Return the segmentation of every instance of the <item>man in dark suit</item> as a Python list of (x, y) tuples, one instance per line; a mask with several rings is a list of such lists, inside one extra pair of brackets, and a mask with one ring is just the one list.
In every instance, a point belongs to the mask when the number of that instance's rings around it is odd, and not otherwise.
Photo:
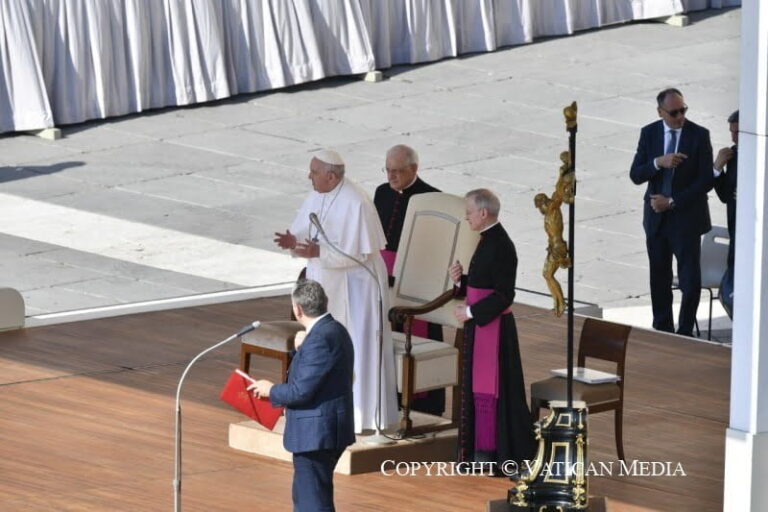
[[(720, 149), (714, 162), (715, 188), (717, 194), (721, 201), (727, 205), (727, 224), (730, 240), (729, 245), (727, 274), (724, 281), (725, 287), (721, 286), (721, 297), (728, 315), (732, 318), (734, 257), (735, 251), (736, 207), (737, 173), (738, 147), (739, 119), (739, 111), (737, 110), (730, 115), (728, 120), (733, 146)], [(730, 293), (726, 293), (726, 288), (730, 289)]]
[(678, 89), (670, 88), (660, 92), (657, 97), (657, 110), (660, 120), (646, 126), (642, 129), (629, 176), (635, 184), (648, 183), (644, 198), (643, 224), (645, 231), (650, 270), (650, 283), (653, 314), (653, 328), (674, 333), (672, 306), (672, 255), (677, 261), (679, 287), (683, 294), (678, 325), (678, 334), (691, 336), (699, 303), (701, 286), (700, 255), (700, 236), (711, 229), (707, 192), (713, 187), (712, 149), (708, 130), (686, 119), (687, 107), (682, 94)]
[(249, 387), (260, 397), (269, 397), (273, 406), (286, 406), (286, 425), (283, 440), (284, 448), (293, 454), (294, 474), (292, 495), (295, 512), (323, 512), (334, 511), (333, 494), (333, 472), (337, 462), (346, 447), (355, 442), (352, 388), (354, 359), (352, 342), (344, 326), (332, 318), (327, 311), (328, 300), (320, 284), (309, 279), (298, 282), (292, 294), (292, 304), (295, 317), (306, 329), (306, 337), (297, 349), (290, 366), (287, 384), (277, 384), (261, 379)]

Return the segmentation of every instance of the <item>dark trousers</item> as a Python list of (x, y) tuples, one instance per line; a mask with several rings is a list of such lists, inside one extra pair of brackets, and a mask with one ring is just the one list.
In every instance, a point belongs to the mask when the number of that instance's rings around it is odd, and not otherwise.
[(343, 448), (332, 450), (322, 450), (298, 453), (293, 453), (294, 475), (292, 489), (292, 496), (294, 508), (294, 512), (334, 512), (333, 493), (333, 472), (339, 458), (343, 452)]
[(681, 307), (678, 322), (678, 333), (691, 336), (700, 299), (701, 285), (700, 254), (700, 234), (695, 230), (672, 230), (667, 222), (663, 222), (655, 235), (650, 236), (646, 239), (650, 268), (650, 282), (654, 329), (670, 332), (674, 332), (672, 284), (673, 279), (672, 266), (673, 254), (677, 262), (677, 274), (682, 297)]

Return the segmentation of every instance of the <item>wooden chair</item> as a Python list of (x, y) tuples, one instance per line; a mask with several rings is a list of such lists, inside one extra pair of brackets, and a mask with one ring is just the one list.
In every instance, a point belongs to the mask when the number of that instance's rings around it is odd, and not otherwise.
[[(458, 322), (453, 315), (454, 306), (464, 301), (454, 298), (453, 285), (447, 272), (450, 265), (458, 259), (467, 267), (479, 239), (479, 234), (470, 230), (465, 221), (465, 203), (462, 197), (438, 192), (415, 195), (410, 199), (394, 267), (394, 284), (391, 290), (391, 306), (389, 317), (393, 324), (403, 324), (404, 333), (393, 332), (397, 388), (401, 395), (401, 434), (407, 435), (455, 428), (458, 424), (460, 405), (461, 377), (461, 354), (464, 339), (463, 324)], [(416, 393), (449, 387), (453, 387), (451, 423), (414, 427), (410, 417), (412, 400)], [(453, 341), (439, 342), (411, 335), (411, 322), (415, 318), (453, 328), (457, 332)]]
[(291, 358), (290, 354), (294, 347), (294, 341), (298, 332), (305, 329), (298, 321), (269, 321), (262, 323), (259, 328), (245, 335), (241, 339), (240, 362), (240, 369), (246, 373), (249, 372), (251, 357), (253, 355), (277, 359), (281, 362), (281, 383), (286, 381), (288, 368)]
[[(617, 453), (620, 460), (625, 460), (622, 436), (626, 349), (631, 327), (593, 318), (587, 318), (583, 325), (580, 337), (577, 366), (584, 368), (587, 357), (608, 361), (616, 363), (616, 374), (620, 379), (616, 382), (593, 384), (573, 380), (573, 401), (580, 400), (586, 402), (590, 414), (613, 410), (615, 414), (615, 437)], [(550, 400), (566, 400), (566, 379), (559, 377), (553, 377), (535, 382), (531, 386), (531, 409), (534, 421), (538, 421), (540, 408), (548, 408)]]

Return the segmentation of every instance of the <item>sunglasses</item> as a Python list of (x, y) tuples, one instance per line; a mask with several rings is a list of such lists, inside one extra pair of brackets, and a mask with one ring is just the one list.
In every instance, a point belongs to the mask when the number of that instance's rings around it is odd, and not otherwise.
[(661, 110), (662, 110), (672, 117), (675, 118), (680, 114), (684, 115), (687, 111), (688, 109), (687, 105), (684, 106), (678, 109), (672, 110), (666, 110), (662, 108)]

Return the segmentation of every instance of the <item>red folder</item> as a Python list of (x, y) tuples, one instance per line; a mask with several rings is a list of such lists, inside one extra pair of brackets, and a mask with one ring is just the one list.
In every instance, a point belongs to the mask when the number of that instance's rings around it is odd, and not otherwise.
[(252, 392), (247, 390), (247, 387), (255, 381), (247, 374), (236, 368), (230, 376), (220, 395), (220, 399), (229, 404), (239, 411), (272, 431), (280, 416), (283, 414), (283, 407), (273, 407), (268, 399), (264, 398), (257, 398)]

